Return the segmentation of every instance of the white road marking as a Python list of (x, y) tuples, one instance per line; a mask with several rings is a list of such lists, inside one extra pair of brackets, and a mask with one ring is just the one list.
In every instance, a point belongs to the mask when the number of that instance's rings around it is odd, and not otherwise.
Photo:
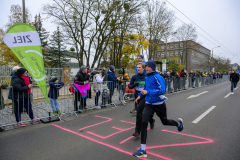
[(192, 95), (185, 99), (187, 99), (194, 98), (206, 93), (210, 91), (205, 91), (198, 94), (194, 95)]
[(213, 106), (210, 108), (201, 115), (196, 119), (191, 123), (197, 123), (209, 113), (217, 106)]
[(237, 86), (234, 90), (238, 89), (238, 88)]
[(223, 98), (227, 98), (231, 93), (228, 93), (230, 94), (228, 94)]

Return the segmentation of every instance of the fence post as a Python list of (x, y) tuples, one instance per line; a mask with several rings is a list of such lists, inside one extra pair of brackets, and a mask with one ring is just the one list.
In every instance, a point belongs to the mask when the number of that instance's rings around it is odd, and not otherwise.
[(66, 85), (70, 84), (70, 80), (69, 75), (70, 77), (70, 71), (68, 66), (64, 66), (63, 68), (63, 72), (64, 84)]

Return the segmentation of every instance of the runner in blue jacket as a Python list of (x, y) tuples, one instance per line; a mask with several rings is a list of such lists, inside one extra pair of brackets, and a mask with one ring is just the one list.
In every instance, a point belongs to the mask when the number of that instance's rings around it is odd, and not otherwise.
[(183, 121), (180, 117), (177, 122), (176, 120), (167, 119), (166, 105), (164, 101), (165, 100), (159, 97), (163, 97), (161, 96), (165, 94), (165, 81), (156, 71), (155, 73), (156, 66), (156, 62), (152, 60), (149, 60), (146, 64), (146, 69), (147, 75), (145, 79), (145, 84), (144, 89), (140, 92), (138, 97), (135, 101), (136, 104), (141, 97), (145, 96), (145, 106), (143, 112), (142, 118), (141, 137), (141, 147), (137, 152), (133, 153), (133, 156), (135, 156), (139, 158), (145, 157), (146, 159), (147, 155), (146, 150), (147, 128), (149, 120), (153, 115), (155, 111), (157, 115), (160, 119), (163, 125), (177, 126), (179, 132), (183, 131)]

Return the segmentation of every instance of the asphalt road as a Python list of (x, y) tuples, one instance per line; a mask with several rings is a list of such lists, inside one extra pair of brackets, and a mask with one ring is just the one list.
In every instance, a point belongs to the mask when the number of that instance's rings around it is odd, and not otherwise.
[[(176, 127), (167, 126), (163, 126), (155, 114), (156, 121), (154, 129), (148, 131), (147, 148), (148, 157), (145, 159), (186, 160), (240, 160), (240, 145), (239, 141), (240, 129), (240, 87), (233, 91), (236, 94), (227, 96), (230, 92), (230, 81), (225, 82), (167, 95), (168, 99), (166, 102), (168, 111), (168, 118), (175, 119), (182, 118), (184, 122), (184, 130), (179, 133)], [(80, 117), (69, 117), (61, 121), (50, 124), (41, 124), (8, 131), (0, 133), (0, 160), (13, 160), (17, 159), (22, 160), (35, 159), (43, 160), (54, 159), (63, 160), (70, 159), (93, 160), (97, 159), (104, 160), (126, 160), (137, 159), (130, 155), (140, 147), (140, 138), (131, 137), (134, 131), (135, 116), (129, 113), (133, 106), (133, 101), (125, 106), (119, 106), (116, 108), (104, 109), (78, 115)]]

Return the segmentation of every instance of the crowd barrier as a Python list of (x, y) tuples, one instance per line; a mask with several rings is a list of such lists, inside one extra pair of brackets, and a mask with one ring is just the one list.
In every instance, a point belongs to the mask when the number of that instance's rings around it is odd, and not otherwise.
[[(61, 119), (67, 116), (74, 115), (78, 115), (77, 113), (95, 109), (103, 109), (107, 107), (117, 107), (120, 103), (124, 103), (124, 101), (134, 100), (135, 98), (134, 91), (127, 88), (129, 81), (123, 81), (120, 85), (119, 82), (102, 82), (99, 87), (99, 83), (95, 84), (91, 82), (90, 85), (90, 89), (87, 93), (86, 99), (78, 92), (74, 93), (73, 89), (71, 84), (63, 86), (59, 91), (58, 103), (60, 114), (54, 114), (49, 99), (49, 103), (47, 103), (45, 98), (42, 93), (40, 88), (44, 86), (34, 86), (31, 90), (32, 95), (27, 94), (27, 97), (23, 97), (26, 95), (21, 95), (21, 93), (17, 93), (17, 97), (19, 96), (27, 100), (13, 100), (8, 99), (9, 91), (13, 89), (11, 86), (6, 89), (1, 89), (0, 117), (0, 127), (7, 129), (17, 128), (17, 119), (21, 120), (26, 125), (30, 125), (33, 123), (40, 123), (35, 121), (32, 122), (31, 118), (36, 117), (40, 119), (47, 118), (52, 118), (57, 117)], [(229, 80), (229, 75), (225, 75), (221, 78), (214, 79), (211, 76), (207, 77), (198, 77), (192, 80), (192, 77), (180, 78), (172, 78), (166, 79), (166, 93), (169, 93), (183, 90), (189, 88), (207, 85), (214, 83), (218, 83), (222, 81)], [(107, 89), (107, 93), (111, 96), (111, 100), (104, 100), (103, 93), (93, 89), (97, 87), (93, 85), (98, 85), (99, 89), (101, 90), (105, 88)], [(48, 93), (50, 87), (47, 85)], [(26, 114), (29, 113), (30, 117)]]

